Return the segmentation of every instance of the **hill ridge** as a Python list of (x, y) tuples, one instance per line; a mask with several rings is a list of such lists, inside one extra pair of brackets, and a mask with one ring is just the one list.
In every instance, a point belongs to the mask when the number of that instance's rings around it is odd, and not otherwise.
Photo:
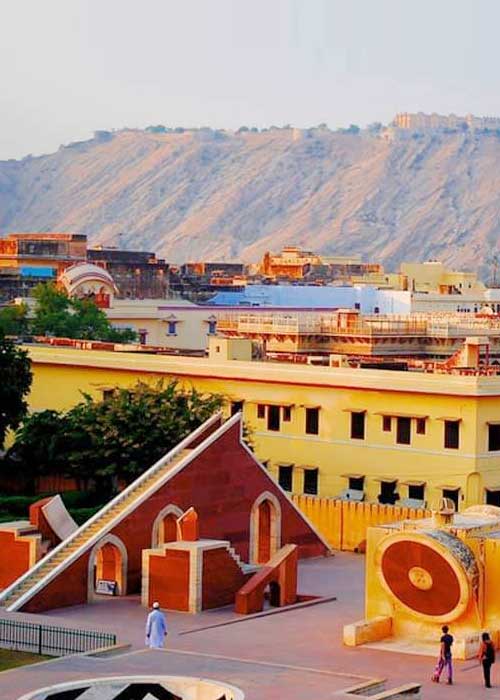
[(402, 134), (400, 130), (386, 130), (380, 134), (331, 132), (325, 129), (302, 130), (286, 129), (238, 133), (208, 130), (160, 133), (127, 129), (115, 132), (98, 132), (92, 140), (65, 145), (53, 154), (0, 162), (0, 232), (66, 230), (87, 234), (91, 243), (123, 245), (130, 249), (152, 250), (174, 263), (200, 258), (257, 260), (267, 249), (276, 250), (286, 244), (296, 244), (328, 254), (361, 254), (365, 260), (379, 261), (394, 269), (402, 260), (438, 258), (449, 264), (486, 273), (492, 253), (498, 249), (500, 229), (500, 138), (494, 133), (421, 131)]

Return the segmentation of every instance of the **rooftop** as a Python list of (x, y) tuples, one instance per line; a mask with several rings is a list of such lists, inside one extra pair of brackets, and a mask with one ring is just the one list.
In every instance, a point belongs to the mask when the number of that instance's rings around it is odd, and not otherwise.
[(303, 365), (254, 361), (250, 362), (218, 360), (180, 356), (148, 355), (144, 354), (28, 345), (27, 348), (33, 363), (67, 366), (91, 367), (101, 369), (119, 370), (192, 377), (200, 377), (259, 382), (269, 384), (293, 384), (299, 386), (341, 388), (348, 388), (458, 396), (500, 396), (500, 376), (482, 376), (478, 373), (439, 374), (384, 370)]

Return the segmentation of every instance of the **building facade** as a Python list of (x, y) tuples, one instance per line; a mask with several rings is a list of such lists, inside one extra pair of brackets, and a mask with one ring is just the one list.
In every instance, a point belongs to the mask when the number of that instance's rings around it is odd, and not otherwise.
[(500, 117), (494, 116), (484, 116), (480, 117), (470, 114), (463, 116), (459, 116), (454, 114), (442, 115), (435, 113), (427, 114), (422, 112), (414, 113), (403, 112), (397, 114), (391, 124), (397, 128), (414, 130), (423, 129), (484, 129), (495, 130), (500, 129)]
[(210, 358), (147, 356), (143, 355), (28, 346), (33, 366), (34, 379), (29, 402), (32, 410), (67, 409), (79, 401), (83, 390), (98, 398), (115, 386), (131, 386), (138, 380), (154, 382), (161, 378), (174, 378), (201, 391), (224, 394), (232, 412), (241, 410), (252, 435), (256, 453), (285, 490), (294, 494), (353, 497), (382, 503), (407, 502), (430, 506), (443, 496), (453, 500), (458, 509), (480, 503), (500, 504), (500, 377), (458, 370), (444, 374), (303, 366), (222, 359), (222, 342), (213, 339)]
[(28, 296), (37, 284), (53, 281), (69, 266), (86, 261), (86, 236), (72, 233), (11, 233), (0, 239), (0, 300), (8, 301), (17, 297)]
[(169, 266), (163, 259), (157, 259), (155, 253), (139, 251), (129, 251), (101, 248), (88, 248), (87, 257), (88, 262), (99, 266), (106, 270), (113, 278), (118, 289), (118, 296), (122, 298), (132, 298), (136, 299), (151, 298), (164, 298), (168, 296), (169, 290)]

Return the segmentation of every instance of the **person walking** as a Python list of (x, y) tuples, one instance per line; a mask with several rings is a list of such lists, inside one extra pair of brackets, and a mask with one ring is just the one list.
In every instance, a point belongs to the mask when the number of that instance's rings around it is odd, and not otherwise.
[(445, 624), (442, 628), (443, 636), (442, 634), (440, 641), (440, 655), (432, 679), (433, 682), (439, 683), (442, 671), (446, 666), (449, 686), (453, 684), (453, 679), (452, 656), (451, 648), (453, 644), (453, 636), (449, 632), (449, 627)]
[(148, 616), (146, 626), (146, 646), (153, 648), (163, 648), (166, 635), (168, 634), (167, 622), (165, 616), (160, 610), (160, 606), (158, 602), (153, 602), (152, 609)]
[(483, 669), (483, 673), (485, 685), (486, 688), (491, 688), (491, 667), (495, 660), (495, 649), (493, 643), (490, 638), (489, 634), (485, 632), (481, 637), (482, 641), (479, 650), (478, 657)]

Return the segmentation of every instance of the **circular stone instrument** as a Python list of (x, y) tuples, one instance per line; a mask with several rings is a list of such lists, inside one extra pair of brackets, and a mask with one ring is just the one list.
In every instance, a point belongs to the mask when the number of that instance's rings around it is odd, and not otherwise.
[(443, 530), (433, 530), (423, 533), (415, 533), (401, 532), (390, 536), (381, 542), (376, 553), (376, 565), (379, 578), (386, 591), (407, 611), (435, 622), (441, 622), (454, 620), (464, 613), (472, 597), (476, 595), (479, 578), (479, 569), (473, 553), (467, 545), (455, 536)]

